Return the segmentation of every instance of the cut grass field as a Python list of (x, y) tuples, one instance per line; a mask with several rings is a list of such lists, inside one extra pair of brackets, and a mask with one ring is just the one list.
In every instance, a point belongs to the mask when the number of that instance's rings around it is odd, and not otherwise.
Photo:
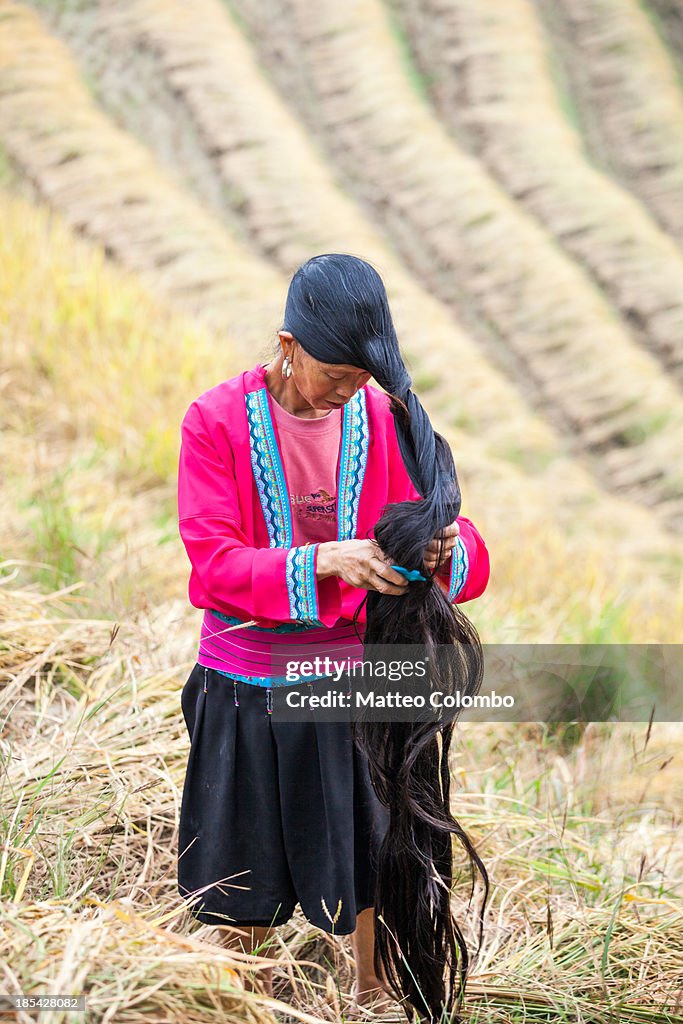
[[(250, 308), (237, 320), (246, 297), (234, 281), (216, 277), (229, 254), (240, 263), (241, 278), (264, 276), (264, 294), (273, 287), (267, 259), (291, 269), (301, 257), (336, 242), (374, 259), (391, 280), (398, 313), (409, 309), (401, 336), (425, 380), (432, 380), (451, 357), (463, 361), (463, 394), (473, 395), (480, 408), (501, 409), (467, 381), (509, 377), (505, 406), (516, 404), (513, 389), (562, 436), (562, 441), (605, 486), (655, 510), (668, 529), (683, 523), (683, 486), (676, 467), (683, 421), (679, 389), (654, 356), (639, 344), (578, 263), (564, 256), (544, 230), (504, 194), (485, 169), (450, 138), (410, 86), (387, 19), (376, 2), (348, 11), (345, 31), (356, 43), (346, 48), (341, 31), (325, 35), (325, 60), (297, 61), (288, 52), (270, 61), (284, 19), (296, 32), (296, 6), (289, 14), (275, 4), (242, 12), (242, 21), (259, 42), (252, 55), (220, 0), (200, 0), (191, 18), (185, 5), (167, 0), (134, 0), (89, 24), (86, 4), (36, 5), (42, 16), (4, 0), (6, 51), (14, 54), (16, 37), (34, 49), (47, 71), (37, 79), (19, 58), (8, 64), (8, 84), (0, 112), (6, 123), (5, 140), (18, 164), (60, 208), (80, 201), (68, 182), (87, 172), (106, 140), (119, 193), (124, 170), (129, 203), (114, 222), (101, 215), (85, 224), (109, 248), (124, 260), (131, 245), (138, 270), (148, 269), (156, 283), (193, 301), (202, 292), (202, 313), (238, 326), (235, 333), (248, 339), (260, 316)], [(202, 279), (207, 257), (177, 256), (164, 275), (163, 234), (151, 248), (138, 222), (149, 219), (151, 185), (177, 202), (186, 163), (172, 165), (174, 185), (158, 163), (154, 174), (138, 143), (115, 128), (80, 79), (95, 74), (103, 45), (107, 52), (144, 53), (140, 94), (152, 108), (160, 86), (195, 128), (197, 161), (202, 164), (202, 202), (183, 213), (197, 231), (210, 192), (213, 211), (221, 210), (223, 250)], [(120, 120), (123, 105), (115, 73), (95, 78), (99, 100)], [(364, 90), (376, 82), (372, 96), (390, 96), (394, 114), (387, 120), (378, 102), (365, 109)], [(81, 60), (81, 72), (44, 24), (48, 15)], [(130, 126), (151, 140), (156, 136), (139, 112), (127, 114)], [(50, 134), (50, 151), (35, 142), (56, 118), (65, 131)], [(163, 132), (157, 147), (168, 167), (175, 149)], [(74, 155), (63, 145), (77, 127), (82, 148)], [(309, 210), (309, 228), (293, 225), (292, 211)], [(322, 34), (328, 15), (323, 4), (314, 13)], [(537, 443), (527, 430), (521, 429), (516, 444)], [(336, 93), (324, 76), (349, 83)], [(54, 195), (55, 161), (64, 187)], [(475, 424), (483, 413), (467, 411), (463, 422)], [(225, 63), (235, 67), (235, 79), (225, 83)], [(481, 352), (497, 371), (483, 374)], [(269, 83), (253, 56), (272, 69)], [(53, 102), (60, 93), (72, 97), (68, 105)], [(252, 247), (260, 247), (264, 258), (259, 265)], [(20, 131), (14, 127), (17, 113), (24, 114)], [(340, 181), (356, 203), (341, 196)], [(391, 273), (399, 256), (405, 269)], [(150, 75), (157, 92), (148, 94)], [(421, 139), (414, 153), (410, 138)]]
[[(6, 963), (4, 986), (22, 991), (86, 993), (92, 1019), (190, 1021), (352, 1021), (348, 1006), (352, 975), (348, 938), (319, 933), (298, 912), (276, 935), (275, 1003), (243, 991), (246, 961), (218, 947), (214, 929), (193, 926), (174, 886), (177, 823), (188, 742), (179, 708), (179, 688), (192, 663), (191, 645), (182, 643), (182, 608), (157, 605), (153, 616), (116, 623), (114, 617), (90, 619), (74, 593), (50, 594), (18, 586), (2, 564), (0, 661), (2, 733), (0, 927)], [(470, 975), (468, 1021), (570, 1021), (681, 1022), (677, 1001), (683, 981), (680, 816), (683, 780), (678, 760), (680, 725), (591, 725), (576, 742), (565, 744), (561, 733), (519, 725), (462, 725), (458, 729), (453, 761), (453, 808), (485, 861), (492, 885), (483, 950)], [(476, 944), (477, 914), (467, 908), (469, 881), (463, 863), (454, 890), (454, 910), (471, 946)]]
[(651, 211), (663, 228), (680, 243), (683, 239), (683, 81), (663, 37), (659, 35), (647, 8), (656, 9), (656, 5), (635, 0), (535, 0), (539, 13), (550, 34), (580, 110), (586, 141), (594, 161), (633, 191)]
[[(532, 404), (572, 442), (572, 449), (591, 456), (604, 484), (660, 509), (668, 524), (674, 527), (681, 510), (676, 462), (680, 391), (652, 355), (641, 347), (582, 265), (566, 255), (543, 227), (499, 187), (483, 165), (448, 134), (413, 86), (391, 24), (381, 0), (367, 0), (342, 7), (326, 0), (311, 8), (300, 0), (273, 0), (257, 5), (230, 0), (246, 23), (262, 62), (311, 132), (324, 143), (329, 160), (338, 168), (349, 191), (363, 202), (394, 244), (412, 273), (447, 305), (460, 309), (472, 335), (506, 371)], [(641, 416), (650, 426), (631, 429)], [(658, 418), (664, 410), (673, 412), (666, 422)]]
[[(193, 12), (177, 0), (126, 0), (118, 5), (0, 1), (0, 926), (2, 991), (87, 992), (89, 1019), (121, 1021), (351, 1021), (352, 956), (348, 937), (322, 935), (298, 911), (276, 936), (275, 1001), (245, 990), (246, 959), (219, 947), (215, 930), (192, 921), (176, 890), (177, 824), (189, 743), (179, 695), (195, 659), (201, 614), (187, 603), (188, 562), (177, 532), (175, 491), (180, 421), (189, 402), (208, 387), (270, 357), (291, 271), (315, 251), (351, 251), (371, 260), (385, 279), (402, 349), (424, 407), (452, 446), (463, 493), (463, 512), (479, 526), (491, 553), (492, 579), (484, 596), (465, 607), (485, 643), (680, 643), (683, 603), (678, 444), (680, 344), (677, 241), (635, 190), (588, 158), (581, 96), (570, 79), (559, 105), (547, 60), (555, 34), (526, 0), (476, 7), (451, 0), (438, 41), (428, 0), (344, 5), (198, 0)], [(464, 722), (452, 746), (453, 810), (485, 861), (492, 883), (484, 945), (469, 980), (466, 1018), (476, 1024), (573, 1021), (683, 1024), (682, 799), (679, 723), (592, 723), (586, 727)], [(467, 910), (470, 882), (463, 866), (453, 890), (454, 910), (473, 950), (481, 889)], [(460, 52), (468, 71), (457, 111), (443, 99), (454, 84), (442, 45)], [(531, 159), (531, 110), (555, 139), (540, 159)], [(495, 59), (484, 93), (478, 32)], [(620, 233), (611, 231), (609, 211), (618, 211)], [(408, 144), (411, 123), (424, 146)], [(559, 119), (577, 111), (573, 130)]]
[(683, 255), (675, 239), (666, 234), (640, 200), (591, 160), (575, 118), (568, 116), (553, 68), (554, 54), (550, 49), (532, 0), (509, 0), (505, 3), (451, 0), (445, 10), (430, 0), (405, 0), (397, 5), (412, 57), (426, 78), (434, 67), (440, 71), (431, 77), (431, 96), (440, 119), (470, 151), (480, 157), (510, 195), (542, 222), (567, 252), (583, 265), (608, 297), (633, 335), (652, 351), (679, 383), (683, 383), (683, 289), (679, 280), (683, 269)]
[[(5, 272), (1, 277), (4, 430), (3, 438), (5, 550), (35, 558), (53, 568), (51, 583), (100, 582), (103, 565), (114, 588), (129, 575), (124, 589), (135, 611), (135, 572), (145, 571), (147, 601), (164, 594), (179, 599), (185, 596), (186, 559), (175, 530), (175, 491), (180, 419), (193, 396), (269, 354), (267, 319), (263, 319), (263, 344), (247, 364), (231, 350), (231, 339), (166, 308), (128, 274), (111, 266), (100, 251), (74, 238), (60, 219), (7, 195), (1, 202), (6, 230), (0, 243)], [(452, 431), (424, 398), (429, 412), (453, 445), (464, 494), (463, 514), (471, 515), (495, 551), (495, 585), (477, 602), (478, 619), (492, 640), (582, 641), (585, 636), (654, 642), (677, 636), (681, 619), (680, 540), (663, 532), (649, 511), (600, 491), (560, 449), (542, 470), (526, 474), (515, 459), (492, 459), (483, 444), (463, 430)], [(149, 545), (150, 530), (156, 530), (166, 550), (163, 557)], [(168, 589), (151, 585), (150, 574), (168, 582)], [(520, 574), (519, 564), (540, 567)], [(124, 551), (136, 552), (129, 566)]]
[[(347, 1021), (353, 967), (348, 939), (319, 934), (298, 912), (277, 938), (276, 1004), (244, 991), (245, 963), (217, 946), (213, 930), (193, 925), (174, 888), (177, 823), (188, 744), (178, 696), (195, 658), (199, 621), (185, 597), (187, 562), (174, 526), (174, 479), (179, 417), (188, 401), (216, 379), (207, 355), (218, 342), (205, 328), (172, 312), (46, 211), (4, 195), (1, 215), (12, 239), (2, 284), (3, 551), (13, 554), (0, 565), (0, 641), (3, 852), (0, 879), (3, 942), (17, 987), (26, 990), (86, 991), (94, 1018), (109, 1012), (113, 1019)], [(485, 948), (471, 979), (471, 1020), (563, 1020), (618, 1007), (623, 1020), (682, 1020), (673, 1007), (680, 980), (680, 803), (683, 780), (676, 758), (679, 726), (593, 725), (582, 736), (516, 725), (486, 726), (463, 722), (453, 749), (454, 810), (480, 848), (494, 884)], [(681, 619), (680, 571), (674, 572), (675, 542), (662, 549), (664, 571), (655, 575), (645, 554), (632, 560), (629, 595), (618, 592), (612, 554), (583, 532), (579, 539), (587, 561), (566, 566), (573, 540), (556, 525), (540, 543), (533, 531), (518, 533), (514, 544), (475, 515), (491, 549), (496, 586), (468, 610), (486, 641), (509, 640), (517, 622), (518, 636), (603, 641), (674, 636)], [(468, 885), (464, 872), (453, 893), (460, 920), (474, 944), (477, 919), (465, 913)], [(223, 376), (236, 369), (228, 339), (223, 339)], [(595, 495), (596, 506), (615, 499)]]

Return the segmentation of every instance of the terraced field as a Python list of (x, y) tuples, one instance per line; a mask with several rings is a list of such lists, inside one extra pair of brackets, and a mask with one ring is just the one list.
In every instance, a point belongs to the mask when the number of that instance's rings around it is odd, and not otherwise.
[(567, 121), (567, 94), (558, 89), (554, 38), (531, 0), (478, 8), (458, 0), (430, 9), (430, 0), (402, 0), (391, 8), (370, 0), (345, 5), (205, 0), (124, 0), (116, 5), (79, 1), (24, 4), (2, 0), (0, 27), (0, 140), (15, 171), (74, 226), (175, 304), (225, 331), (239, 361), (262, 349), (279, 323), (289, 273), (313, 251), (345, 250), (366, 256), (386, 279), (400, 340), (421, 395), (433, 415), (456, 439), (475, 494), (480, 479), (495, 480), (507, 496), (537, 487), (556, 498), (549, 515), (560, 524), (580, 509), (609, 509), (607, 519), (647, 521), (651, 539), (683, 527), (682, 402), (683, 255), (676, 240), (622, 181), (590, 161), (582, 123)]
[(552, 35), (566, 77), (571, 85), (589, 149), (595, 160), (616, 176), (643, 201), (663, 227), (681, 242), (683, 237), (683, 99), (680, 77), (665, 44), (647, 14), (647, 6), (635, 0), (538, 0), (538, 8)]
[[(679, 486), (668, 473), (679, 444), (679, 390), (646, 354), (580, 265), (564, 256), (545, 231), (500, 189), (483, 167), (448, 136), (416, 90), (385, 8), (375, 0), (365, 0), (350, 5), (289, 3), (235, 4), (282, 90), (291, 93), (303, 119), (325, 140), (331, 159), (346, 173), (348, 186), (369, 205), (416, 274), (449, 304), (461, 302), (472, 334), (507, 366), (519, 389), (533, 387), (532, 402), (572, 440), (573, 449), (595, 456), (606, 485), (625, 489), (637, 499), (669, 506), (670, 519), (680, 514)], [(289, 33), (291, 50), (281, 52), (280, 40)]]
[[(0, 0), (0, 721), (0, 796), (13, 812), (0, 817), (2, 936), (16, 984), (88, 986), (90, 1011), (110, 1019), (338, 1021), (348, 1003), (353, 973), (349, 947), (312, 934), (299, 911), (285, 928), (276, 979), (277, 1008), (244, 992), (245, 965), (216, 946), (212, 928), (191, 929), (175, 887), (175, 843), (187, 744), (177, 693), (196, 657), (200, 613), (187, 603), (187, 559), (177, 532), (175, 491), (181, 414), (201, 391), (272, 354), (292, 271), (315, 252), (348, 251), (370, 260), (386, 281), (400, 343), (421, 400), (453, 448), (467, 514), (479, 525), (491, 553), (492, 579), (485, 594), (466, 608), (485, 643), (678, 643), (683, 615), (683, 17), (675, 0), (191, 0)], [(680, 723), (591, 723), (586, 732), (464, 722), (451, 765), (460, 817), (484, 851), (494, 882), (485, 949), (471, 980), (472, 1021), (547, 1019), (593, 1019), (604, 994), (628, 1021), (680, 1020), (680, 804)], [(470, 939), (477, 926), (467, 919), (466, 872), (453, 894)]]
[[(463, 0), (452, 0), (445, 10), (431, 0), (404, 0), (399, 9), (402, 25), (422, 74), (428, 79), (430, 67), (441, 69), (429, 86), (434, 105), (444, 123), (468, 150), (476, 154), (511, 196), (538, 219), (569, 254), (584, 266), (608, 297), (633, 336), (650, 349), (680, 385), (683, 380), (683, 290), (681, 286), (683, 255), (676, 242), (655, 223), (638, 199), (590, 161), (573, 109), (567, 112), (567, 95), (555, 88), (556, 63), (531, 0), (508, 0), (503, 4), (471, 4)], [(672, 213), (681, 213), (683, 205), (671, 202)]]

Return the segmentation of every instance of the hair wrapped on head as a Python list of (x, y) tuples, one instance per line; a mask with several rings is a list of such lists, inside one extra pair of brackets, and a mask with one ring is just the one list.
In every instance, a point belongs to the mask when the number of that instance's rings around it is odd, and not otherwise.
[[(462, 1004), (470, 961), (466, 941), (452, 913), (453, 835), (459, 840), (469, 857), (474, 892), (476, 866), (484, 879), (484, 895), (480, 916), (479, 947), (483, 936), (483, 914), (488, 897), (488, 873), (465, 831), (451, 814), (449, 753), (455, 715), (447, 721), (415, 722), (353, 721), (355, 739), (367, 756), (374, 789), (391, 816), (380, 851), (376, 894), (375, 971), (381, 967), (411, 1021), (413, 1008), (431, 1021), (460, 1019), (452, 1015)], [(425, 573), (424, 556), (428, 542), (459, 515), (461, 498), (453, 457), (446, 439), (436, 432), (412, 387), (412, 379), (402, 359), (382, 278), (368, 262), (348, 254), (332, 253), (312, 257), (295, 272), (288, 291), (283, 325), (312, 357), (324, 362), (355, 365), (368, 371), (389, 396), (400, 450), (408, 473), (422, 500), (397, 502), (386, 507), (374, 530), (375, 539), (392, 563)], [(434, 578), (435, 570), (424, 581), (410, 582), (408, 593), (398, 598), (373, 591), (367, 592), (365, 644), (420, 644), (432, 649), (457, 645), (459, 658), (434, 658), (431, 684), (444, 693), (476, 694), (483, 674), (483, 659), (478, 633), (462, 611), (450, 603)]]

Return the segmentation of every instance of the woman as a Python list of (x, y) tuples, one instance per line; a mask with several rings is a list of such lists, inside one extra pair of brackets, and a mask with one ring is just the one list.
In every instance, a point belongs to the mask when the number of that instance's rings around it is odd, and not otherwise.
[[(367, 262), (346, 254), (325, 254), (308, 260), (291, 279), (276, 357), (209, 389), (192, 402), (182, 420), (178, 486), (179, 530), (192, 566), (188, 591), (191, 604), (204, 610), (198, 659), (182, 691), (182, 706), (191, 742), (181, 810), (178, 869), (179, 889), (200, 921), (229, 928), (228, 943), (238, 934), (260, 944), (300, 906), (308, 921), (329, 933), (350, 934), (356, 967), (355, 1004), (390, 1006), (392, 989), (376, 957), (374, 912), (379, 852), (391, 819), (386, 804), (379, 800), (366, 757), (348, 722), (282, 722), (272, 715), (272, 686), (285, 683), (272, 669), (272, 645), (294, 644), (343, 658), (361, 654), (367, 595), (402, 603), (412, 587), (439, 587), (446, 608), (478, 597), (489, 582), (489, 558), (483, 539), (470, 519), (457, 515), (443, 521), (428, 543), (419, 540), (425, 576), (387, 556), (373, 534), (388, 504), (407, 502), (424, 517), (435, 509), (414, 484), (417, 435), (409, 439), (404, 422), (412, 403), (415, 422), (424, 426), (397, 343), (382, 279)], [(435, 455), (432, 429), (429, 473), (441, 466), (441, 446)], [(386, 391), (368, 384), (372, 375)], [(439, 511), (456, 505), (439, 501)]]

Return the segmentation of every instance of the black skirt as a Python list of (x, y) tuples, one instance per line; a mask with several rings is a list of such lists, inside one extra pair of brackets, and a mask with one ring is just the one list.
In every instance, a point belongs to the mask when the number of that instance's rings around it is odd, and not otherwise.
[(285, 721), (268, 712), (267, 687), (238, 681), (196, 664), (182, 690), (181, 705), (191, 742), (181, 806), (178, 847), (178, 888), (196, 919), (211, 925), (279, 925), (290, 919), (298, 903), (309, 922), (327, 932), (340, 935), (355, 931), (357, 914), (374, 904), (377, 854), (388, 825), (389, 811), (379, 802), (371, 783), (366, 759), (352, 739), (351, 722)]

